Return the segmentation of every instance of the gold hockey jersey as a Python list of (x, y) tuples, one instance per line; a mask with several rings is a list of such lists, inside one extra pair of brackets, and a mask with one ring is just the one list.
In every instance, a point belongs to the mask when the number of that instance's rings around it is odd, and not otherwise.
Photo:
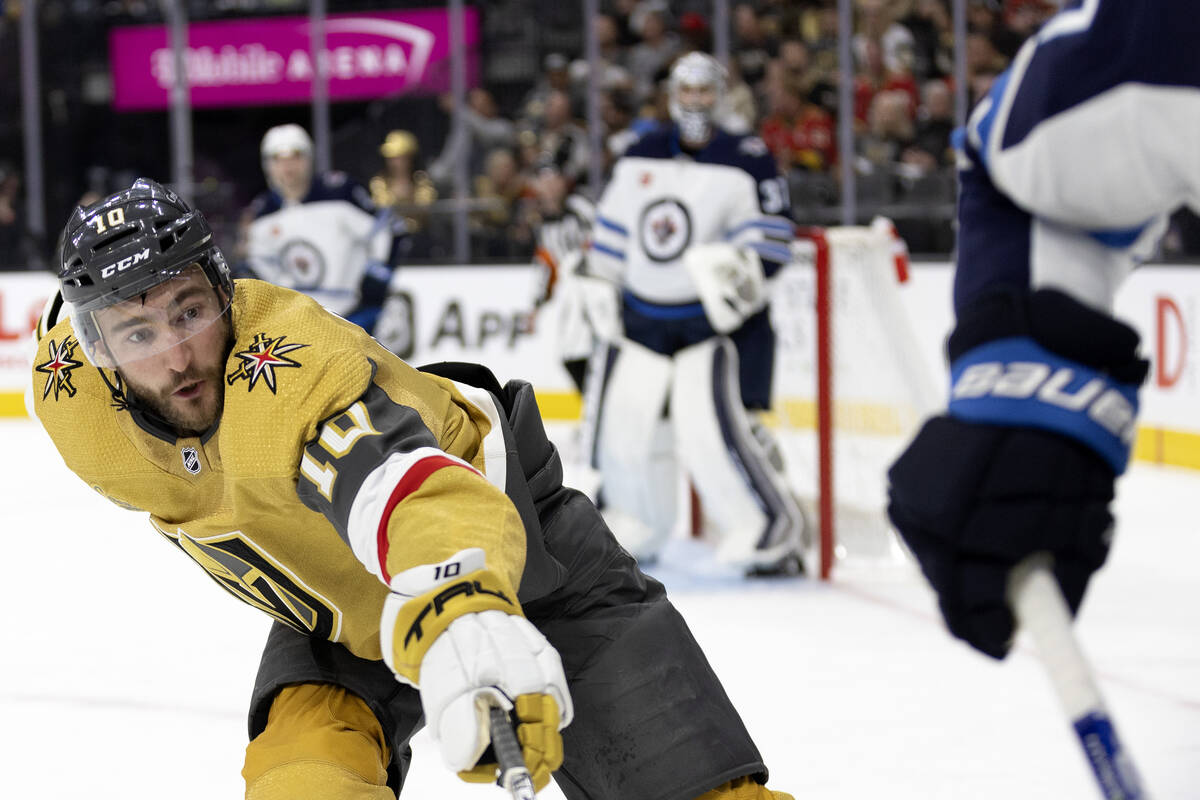
[(483, 547), (489, 567), (516, 589), (524, 568), (526, 536), (520, 516), (504, 492), (506, 455), (499, 410), (488, 391), (417, 371), (383, 348), (361, 329), (329, 313), (304, 295), (259, 281), (238, 280), (232, 306), (234, 343), (226, 365), (224, 412), (215, 427), (200, 437), (177, 438), (125, 403), (118, 375), (101, 372), (87, 361), (66, 319), (41, 336), (33, 373), (34, 409), (70, 469), (97, 491), (120, 506), (147, 511), (153, 526), (203, 567), (214, 580), (240, 599), (301, 631), (341, 643), (361, 658), (380, 659), (379, 620), (390, 577), (412, 566), (442, 561), (467, 546)]

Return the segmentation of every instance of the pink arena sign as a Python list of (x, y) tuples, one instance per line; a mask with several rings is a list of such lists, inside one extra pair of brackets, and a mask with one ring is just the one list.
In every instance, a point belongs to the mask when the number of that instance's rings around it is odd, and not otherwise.
[[(197, 107), (306, 103), (310, 100), (315, 67), (310, 52), (310, 31), (307, 16), (192, 23), (188, 28), (187, 71), (191, 86), (191, 103)], [(325, 20), (325, 58), (328, 65), (329, 95), (332, 100), (362, 100), (403, 93), (435, 93), (450, 90), (450, 16), (444, 9), (415, 9), (406, 11), (331, 15)], [(116, 110), (166, 109), (175, 72), (166, 26), (115, 27), (110, 33), (110, 64), (114, 90), (113, 105)], [(475, 8), (464, 9), (464, 23), (469, 85), (477, 84), (478, 17)]]

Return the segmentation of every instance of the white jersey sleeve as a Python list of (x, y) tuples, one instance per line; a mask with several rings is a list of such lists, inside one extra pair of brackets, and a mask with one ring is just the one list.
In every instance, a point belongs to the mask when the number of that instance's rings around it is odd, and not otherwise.
[(1190, 0), (1148, 0), (1136, 4), (1117, 0), (1076, 0), (1026, 43), (1012, 64), (974, 110), (964, 133), (956, 135), (960, 154), (959, 263), (955, 294), (957, 307), (994, 283), (1024, 283), (1029, 286), (1058, 288), (1095, 307), (1110, 310), (1114, 290), (1137, 262), (1151, 256), (1171, 212), (1184, 204), (1200, 210), (1200, 151), (1191, 132), (1200, 130), (1200, 60), (1194, 51), (1200, 38), (1200, 18)]
[[(1137, 227), (1157, 215), (1185, 204), (1200, 208), (1200, 149), (1186, 132), (1200, 131), (1200, 58), (1171, 50), (1195, 49), (1200, 33), (1193, 4), (1176, 0), (1136, 3), (1114, 0), (1091, 0), (1056, 16), (1022, 48), (1011, 67), (971, 116), (968, 133), (998, 188), (1030, 212), (1062, 224), (1091, 229)], [(1146, 28), (1153, 26), (1167, 35), (1174, 11), (1182, 28), (1165, 40)]]

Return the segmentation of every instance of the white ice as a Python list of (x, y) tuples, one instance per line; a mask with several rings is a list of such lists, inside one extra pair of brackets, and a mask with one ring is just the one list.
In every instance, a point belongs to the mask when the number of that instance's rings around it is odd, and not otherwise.
[[(68, 472), (39, 429), (27, 420), (2, 420), (3, 568), (0, 590), (7, 632), (0, 667), (0, 724), (5, 729), (0, 789), (2, 798), (170, 798), (240, 798), (246, 707), (267, 619), (219, 590), (135, 513), (118, 510)], [(1100, 796), (1034, 652), (1022, 643), (1003, 664), (976, 654), (945, 634), (930, 593), (917, 572), (902, 567), (836, 576), (828, 585), (801, 579), (750, 584), (682, 565), (698, 546), (681, 540), (671, 547), (675, 563), (662, 575), (748, 725), (772, 772), (771, 786), (803, 798), (1084, 800)], [(1200, 797), (1200, 545), (1195, 521), (1200, 504), (1200, 473), (1138, 465), (1120, 483), (1118, 536), (1109, 562), (1094, 581), (1076, 627), (1115, 720), (1154, 797), (1169, 800)], [(502, 798), (497, 787), (462, 784), (442, 767), (430, 741), (421, 733), (414, 742), (414, 764), (402, 797), (423, 800)], [(539, 797), (562, 798), (553, 787)]]

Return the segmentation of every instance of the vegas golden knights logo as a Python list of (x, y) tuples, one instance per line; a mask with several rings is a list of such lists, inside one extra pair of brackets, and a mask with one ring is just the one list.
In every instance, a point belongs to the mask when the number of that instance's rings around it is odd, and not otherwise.
[(52, 391), (57, 402), (62, 392), (68, 397), (73, 397), (78, 389), (72, 384), (71, 370), (83, 366), (82, 362), (74, 360), (73, 356), (79, 342), (72, 336), (67, 336), (60, 344), (51, 339), (48, 346), (49, 358), (46, 362), (36, 365), (35, 370), (48, 376), (44, 385), (42, 400), (46, 399)]
[(263, 611), (300, 632), (335, 642), (341, 632), (342, 612), (267, 554), (243, 538), (239, 531), (216, 536), (193, 539), (180, 529), (172, 533), (156, 525), (158, 529), (200, 565), (221, 586), (244, 602)]
[(248, 381), (247, 391), (252, 391), (260, 380), (269, 388), (272, 393), (276, 393), (276, 377), (275, 370), (279, 368), (303, 366), (298, 362), (284, 355), (307, 346), (307, 344), (285, 343), (286, 335), (272, 338), (263, 333), (257, 333), (249, 348), (233, 355), (242, 360), (240, 366), (225, 377), (229, 386), (242, 379)]

